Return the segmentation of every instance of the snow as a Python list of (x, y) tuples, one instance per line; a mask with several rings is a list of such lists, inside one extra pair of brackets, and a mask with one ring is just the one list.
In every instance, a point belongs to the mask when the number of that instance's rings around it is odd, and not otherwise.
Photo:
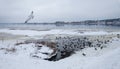
[[(33, 52), (32, 51), (30, 47), (35, 44), (31, 44), (25, 45), (27, 44), (22, 45), (22, 47), (16, 48), (20, 51), (15, 54), (2, 54), (1, 52), (0, 57), (0, 69), (35, 69), (33, 68), (38, 69), (62, 69), (60, 68), (67, 69), (118, 69), (120, 68), (120, 64), (119, 60), (120, 56), (120, 39), (116, 39), (116, 40), (109, 44), (108, 43), (108, 47), (103, 49), (104, 50), (98, 50), (96, 51), (92, 48), (87, 48), (81, 51), (76, 52), (76, 54), (72, 55), (72, 56), (55, 62), (51, 61), (48, 61), (40, 59), (29, 57), (27, 53)], [(86, 53), (86, 56), (82, 56), (82, 53)], [(24, 50), (25, 47), (28, 50)], [(47, 50), (47, 48), (44, 49)], [(23, 49), (20, 49), (21, 48)], [(22, 50), (24, 51), (21, 51)]]
[(53, 50), (46, 46), (42, 46), (40, 51), (38, 52), (43, 52), (52, 53), (53, 51)]
[(35, 50), (31, 55), (31, 56), (35, 56), (40, 58), (43, 59), (49, 58), (53, 55), (50, 54), (53, 53), (53, 49), (50, 49), (52, 48), (45, 46), (47, 45), (45, 45), (40, 44), (38, 45), (42, 47), (36, 47)]
[[(35, 48), (35, 44), (32, 43), (28, 44), (23, 44), (15, 47), (17, 50), (17, 52), (13, 53), (9, 53), (5, 54), (6, 51), (4, 50), (0, 50), (0, 69), (120, 69), (120, 39), (116, 38), (114, 38), (112, 42), (108, 44), (106, 48), (96, 50), (95, 51), (93, 47), (89, 48), (86, 48), (80, 51), (77, 51), (76, 53), (69, 57), (62, 59), (58, 61), (49, 61), (38, 58), (34, 58), (29, 55), (36, 51)], [(17, 30), (2, 29), (0, 30), (1, 34), (2, 32), (11, 34), (16, 35), (23, 35), (34, 36), (39, 35), (56, 34), (61, 34), (84, 35), (98, 35), (115, 34), (119, 34), (120, 32), (113, 32), (109, 33), (105, 31), (98, 31), (90, 32), (92, 31), (87, 31), (83, 33), (78, 33), (77, 31), (71, 30), (55, 30), (45, 31), (21, 30)], [(10, 47), (14, 46), (15, 40), (8, 40), (4, 42), (0, 42), (0, 48), (12, 48)], [(39, 52), (45, 52), (50, 53), (54, 51), (46, 46), (42, 46)], [(46, 55), (41, 54), (43, 53), (39, 53), (38, 56), (39, 56), (40, 54), (41, 58), (49, 57)], [(82, 53), (85, 53), (86, 55), (87, 56), (83, 56)]]

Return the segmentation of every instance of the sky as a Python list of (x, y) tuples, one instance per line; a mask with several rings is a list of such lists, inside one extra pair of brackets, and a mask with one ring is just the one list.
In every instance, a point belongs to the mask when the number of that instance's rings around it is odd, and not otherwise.
[(34, 11), (34, 19), (29, 22), (36, 22), (40, 23), (43, 22), (47, 22), (64, 21), (68, 22), (72, 21), (76, 21), (91, 20), (96, 20), (107, 19), (116, 18), (120, 18), (120, 0), (0, 0), (0, 23), (24, 23), (28, 16), (30, 15), (31, 11)]

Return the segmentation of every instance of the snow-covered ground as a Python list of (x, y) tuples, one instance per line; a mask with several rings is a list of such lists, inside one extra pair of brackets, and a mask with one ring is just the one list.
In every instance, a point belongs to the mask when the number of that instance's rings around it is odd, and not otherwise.
[[(93, 47), (89, 48), (86, 48), (82, 50), (78, 51), (76, 51), (76, 53), (69, 57), (62, 59), (58, 61), (49, 61), (38, 58), (34, 58), (29, 55), (34, 51), (34, 45), (33, 43), (20, 45), (21, 46), (16, 46), (16, 47), (13, 45), (17, 42), (19, 42), (25, 37), (23, 36), (19, 36), (19, 38), (15, 37), (16, 38), (11, 37), (11, 39), (4, 40), (5, 36), (9, 36), (8, 35), (3, 35), (3, 33), (9, 34), (11, 36), (25, 35), (30, 36), (26, 38), (32, 38), (30, 37), (36, 36), (51, 35), (65, 34), (66, 35), (83, 35), (81, 36), (88, 35), (93, 35), (91, 36), (98, 35), (113, 35), (120, 34), (120, 32), (119, 31), (115, 32), (97, 31), (87, 31), (80, 33), (79, 31), (75, 30), (53, 30), (45, 31), (21, 30), (17, 30), (1, 29), (0, 32), (0, 38), (3, 38), (0, 41), (0, 69), (120, 69), (120, 38), (115, 38), (115, 36), (112, 40), (112, 42), (107, 44), (106, 48), (100, 49), (95, 50)], [(52, 52), (52, 50), (48, 48), (44, 47), (43, 48), (40, 52), (44, 52), (46, 49), (48, 52)], [(81, 55), (84, 53), (87, 55), (85, 56)], [(4, 38), (2, 37), (4, 36)], [(15, 47), (15, 50), (14, 49)]]

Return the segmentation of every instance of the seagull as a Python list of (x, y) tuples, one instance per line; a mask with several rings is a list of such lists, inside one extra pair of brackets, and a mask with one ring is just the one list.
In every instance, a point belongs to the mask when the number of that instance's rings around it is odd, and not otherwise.
[(25, 23), (29, 23), (27, 22), (34, 18), (33, 12), (32, 10), (31, 14), (30, 14), (25, 22)]

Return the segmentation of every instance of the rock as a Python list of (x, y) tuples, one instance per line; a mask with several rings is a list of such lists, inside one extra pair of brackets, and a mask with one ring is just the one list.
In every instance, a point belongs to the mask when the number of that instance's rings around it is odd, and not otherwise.
[[(47, 41), (47, 39), (43, 39), (42, 41), (42, 39), (36, 40), (28, 40), (24, 43), (34, 43), (35, 45), (35, 51), (30, 55), (33, 57), (35, 57), (43, 59), (52, 61), (56, 61), (70, 56), (71, 55), (76, 51), (89, 47), (94, 47), (95, 50), (97, 50), (97, 48), (103, 49), (104, 46), (103, 45), (108, 43), (109, 41), (107, 39), (108, 37), (105, 38), (104, 36), (104, 39), (100, 38), (99, 39), (96, 35), (95, 37), (93, 36), (91, 37), (90, 35), (89, 37), (85, 36), (66, 36), (62, 37), (64, 36), (58, 36), (60, 37), (56, 37), (54, 40), (54, 41), (48, 39)], [(83, 53), (82, 55), (85, 56), (87, 55)]]
[(81, 54), (84, 56), (86, 56), (86, 54), (84, 53)]
[[(55, 55), (57, 54), (56, 48), (52, 48), (54, 47), (53, 45), (52, 47), (53, 43), (50, 43), (52, 44), (48, 43), (49, 44), (51, 45), (49, 46), (48, 47), (46, 43), (41, 44), (40, 42), (40, 44), (38, 43), (36, 44), (35, 45), (35, 51), (30, 55), (33, 57), (35, 57), (43, 59), (49, 59)], [(44, 45), (43, 46), (43, 44), (44, 44)]]

